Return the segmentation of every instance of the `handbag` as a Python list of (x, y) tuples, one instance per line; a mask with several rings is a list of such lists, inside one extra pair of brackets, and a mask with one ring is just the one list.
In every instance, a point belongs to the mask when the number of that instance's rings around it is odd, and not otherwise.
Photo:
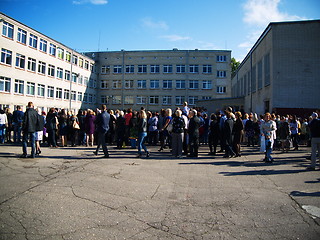
[(78, 123), (76, 122), (78, 121), (74, 121), (73, 124), (73, 129), (80, 129), (80, 127)]

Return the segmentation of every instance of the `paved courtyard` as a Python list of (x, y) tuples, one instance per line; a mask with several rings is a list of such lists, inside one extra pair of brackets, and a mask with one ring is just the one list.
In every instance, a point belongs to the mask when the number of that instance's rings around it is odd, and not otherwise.
[(284, 154), (274, 153), (275, 163), (266, 165), (262, 160), (263, 156), (255, 149), (243, 147), (243, 156), (239, 158), (223, 159), (221, 153), (214, 158), (208, 155), (208, 149), (205, 145), (200, 148), (200, 158), (172, 159), (168, 150), (159, 154), (156, 147), (150, 147), (152, 156), (148, 159), (136, 159), (137, 150), (131, 149), (116, 150), (110, 147), (111, 158), (107, 159), (93, 154), (94, 148), (83, 147), (50, 149), (43, 147), (41, 156), (34, 159), (20, 159), (21, 146), (0, 145), (0, 239), (16, 240), (25, 239), (29, 240), (106, 239), (226, 239), (320, 239), (320, 171), (306, 171), (309, 161), (305, 157), (309, 155), (310, 147)]

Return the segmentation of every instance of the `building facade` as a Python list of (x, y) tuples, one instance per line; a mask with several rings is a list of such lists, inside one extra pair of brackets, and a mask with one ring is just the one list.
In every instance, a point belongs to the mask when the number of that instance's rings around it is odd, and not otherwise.
[(5, 108), (9, 107), (13, 109), (18, 105), (25, 107), (29, 101), (34, 102), (35, 106), (42, 110), (46, 111), (51, 107), (62, 108), (76, 110), (82, 108), (87, 108), (92, 107), (96, 104), (97, 81), (97, 76), (94, 69), (94, 60), (69, 48), (64, 45), (25, 25), (1, 13), (0, 14), (0, 27), (1, 31), (0, 40), (1, 55), (0, 62), (0, 107)]
[(256, 112), (260, 114), (267, 112), (276, 112), (282, 115), (286, 113), (303, 115), (311, 112), (320, 107), (320, 46), (319, 42), (320, 36), (320, 20), (309, 21), (287, 22), (270, 23), (245, 58), (239, 67), (236, 74), (232, 79), (232, 97), (244, 97), (244, 107), (246, 112)]
[(113, 109), (125, 109), (129, 108), (138, 109), (144, 107), (149, 110), (159, 110), (162, 108), (172, 108), (181, 107), (186, 100), (190, 106), (196, 106), (197, 101), (203, 99), (211, 99), (231, 96), (231, 74), (230, 69), (231, 51), (205, 50), (182, 50), (174, 49), (172, 50), (142, 51), (123, 51), (86, 53), (86, 55), (91, 57), (96, 61), (99, 81), (99, 90), (97, 94), (100, 103), (104, 103)]

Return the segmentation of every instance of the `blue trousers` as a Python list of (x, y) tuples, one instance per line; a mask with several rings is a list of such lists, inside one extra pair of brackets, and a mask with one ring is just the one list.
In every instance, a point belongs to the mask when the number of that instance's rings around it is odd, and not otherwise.
[(141, 151), (143, 148), (145, 152), (149, 152), (148, 151), (144, 143), (144, 141), (147, 135), (147, 132), (141, 132), (140, 134), (139, 132), (138, 139), (138, 143), (137, 141), (138, 147), (138, 152), (139, 154), (143, 153)]
[(27, 148), (28, 138), (30, 139), (31, 149), (31, 156), (35, 157), (35, 133), (23, 133), (23, 142), (22, 140), (23, 154), (26, 155), (27, 155)]

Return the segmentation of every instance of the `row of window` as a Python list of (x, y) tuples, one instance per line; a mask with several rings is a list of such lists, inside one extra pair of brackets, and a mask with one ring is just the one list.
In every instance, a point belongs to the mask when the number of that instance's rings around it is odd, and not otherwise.
[[(169, 89), (167, 90), (173, 89), (174, 83), (175, 85), (175, 89), (187, 89), (185, 88), (192, 89), (208, 89), (208, 90), (212, 89), (212, 80), (201, 80), (203, 81), (197, 80), (174, 80), (176, 81), (170, 80), (148, 80), (150, 81), (144, 80), (136, 80), (138, 81), (131, 80), (124, 80), (124, 88), (127, 89), (135, 89), (133, 88), (142, 89), (147, 89), (147, 81), (149, 85), (148, 84), (149, 89)], [(103, 89), (122, 89), (122, 80), (100, 80), (100, 88)]]
[[(36, 73), (37, 72), (40, 74), (49, 76), (50, 77), (55, 77), (59, 79), (63, 79), (69, 81), (91, 87), (96, 88), (96, 80), (88, 78), (73, 72), (72, 73), (68, 70), (65, 70), (59, 67), (57, 67), (51, 64), (48, 64), (42, 61), (38, 61), (38, 65), (36, 59), (30, 57), (26, 58), (23, 54), (16, 53), (15, 67), (23, 70), (27, 69), (28, 71)], [(7, 65), (12, 65), (12, 52), (6, 49), (1, 48), (1, 55), (0, 62)]]
[[(125, 65), (124, 69), (125, 71), (123, 72), (130, 74), (135, 73), (136, 70), (139, 74), (146, 73), (160, 73), (160, 65), (136, 65), (138, 66), (132, 65)], [(188, 70), (188, 73), (199, 73), (199, 69), (200, 69), (199, 65), (175, 65), (175, 73), (186, 73)], [(162, 67), (162, 73), (173, 73), (173, 65), (161, 65)], [(212, 74), (212, 65), (202, 65), (202, 73), (207, 74)], [(114, 75), (115, 74), (121, 74), (123, 66), (121, 65), (113, 65), (112, 67)], [(111, 65), (105, 65), (101, 66), (101, 74), (109, 74), (111, 69)], [(226, 71), (223, 71), (219, 70), (215, 73), (217, 73), (217, 77), (226, 77)], [(149, 72), (148, 70), (149, 67)]]
[[(58, 87), (50, 86), (46, 86), (42, 84), (36, 84), (32, 82), (25, 81), (17, 79), (15, 79), (13, 83), (14, 84), (13, 93), (21, 95), (35, 96), (39, 97), (54, 98), (59, 99), (70, 100), (71, 96), (71, 100), (84, 102), (91, 103), (96, 103), (96, 96), (93, 94), (82, 93), (82, 92), (71, 91), (71, 95), (69, 89), (63, 89)], [(0, 76), (0, 92), (11, 93), (11, 79), (6, 77)]]
[[(89, 63), (89, 61), (77, 56), (72, 52), (62, 49), (64, 48), (58, 47), (52, 43), (48, 43), (48, 41), (29, 32), (29, 40), (27, 44), (27, 40), (28, 32), (20, 28), (17, 28), (16, 41), (24, 45), (28, 44), (30, 48), (38, 49), (42, 52), (47, 53), (52, 56), (57, 57), (57, 58), (68, 62), (72, 62), (73, 64), (85, 69), (93, 71), (94, 66), (93, 63)], [(15, 27), (11, 24), (5, 21), (4, 20), (2, 30), (2, 35), (8, 38), (13, 40), (14, 36)]]

